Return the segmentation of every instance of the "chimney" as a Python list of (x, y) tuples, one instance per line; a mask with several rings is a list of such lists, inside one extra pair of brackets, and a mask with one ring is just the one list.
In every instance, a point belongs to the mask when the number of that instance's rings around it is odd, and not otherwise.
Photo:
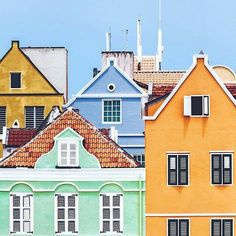
[(109, 33), (106, 33), (106, 51), (111, 51), (111, 32), (107, 32)]
[(141, 30), (141, 21), (139, 18), (137, 21), (137, 49), (138, 63), (141, 63), (142, 61), (142, 37), (141, 33), (142, 35)]
[(12, 47), (15, 47), (19, 48), (19, 41), (15, 40), (13, 40), (12, 43)]

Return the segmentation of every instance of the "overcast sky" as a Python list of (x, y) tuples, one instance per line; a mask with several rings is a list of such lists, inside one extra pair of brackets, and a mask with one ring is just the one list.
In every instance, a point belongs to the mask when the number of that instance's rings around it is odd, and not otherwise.
[[(112, 37), (112, 50), (132, 50), (136, 52), (136, 20), (140, 17), (142, 21), (143, 47), (144, 54), (156, 54), (158, 18), (158, 0), (0, 0), (0, 56), (4, 55), (11, 45), (11, 40), (20, 40), (21, 46), (63, 46), (67, 48), (69, 53), (69, 95), (76, 94), (86, 82), (92, 78), (92, 67), (101, 67), (101, 57), (100, 52), (105, 49), (105, 34), (111, 27)], [(163, 36), (164, 46), (163, 69), (188, 69), (192, 62), (192, 55), (202, 50), (209, 55), (210, 65), (224, 64), (236, 71), (236, 0), (163, 0)], [(128, 49), (125, 42), (125, 29), (129, 29), (128, 42)]]

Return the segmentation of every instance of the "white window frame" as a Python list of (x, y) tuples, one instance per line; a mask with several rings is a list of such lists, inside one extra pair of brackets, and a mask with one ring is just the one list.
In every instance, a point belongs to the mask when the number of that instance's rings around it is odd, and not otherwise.
[[(234, 236), (234, 218), (211, 218), (210, 221), (210, 236), (214, 236), (212, 234), (212, 221), (215, 220), (220, 220), (221, 221), (221, 225), (222, 225), (222, 221), (225, 220), (232, 220), (232, 236)], [(221, 229), (221, 235), (223, 236), (223, 232)]]
[(189, 236), (191, 235), (191, 223), (190, 218), (168, 218), (167, 221), (166, 226), (167, 228), (166, 233), (167, 231), (166, 235), (169, 236), (169, 227), (168, 226), (169, 220), (177, 220), (178, 222), (178, 236), (179, 236), (179, 220), (188, 220), (189, 225), (188, 223), (189, 229)]
[[(56, 193), (54, 196), (54, 216), (55, 214), (54, 221), (54, 229), (56, 234), (78, 234), (78, 224), (79, 226), (78, 219), (78, 194), (76, 193)], [(64, 222), (65, 220), (65, 232), (58, 232), (58, 220), (59, 222), (58, 217), (57, 197), (58, 195), (66, 197), (65, 198), (65, 208), (64, 206), (65, 212), (65, 217)], [(75, 197), (75, 232), (69, 232), (68, 229), (68, 221), (69, 223), (68, 214), (68, 197), (74, 195)]]
[[(122, 124), (122, 99), (118, 99), (114, 98), (115, 99), (110, 98), (112, 99), (102, 99), (102, 124)], [(120, 121), (118, 122), (112, 122), (104, 121), (104, 102), (107, 101), (120, 101)]]
[[(234, 154), (233, 152), (225, 151), (226, 152), (222, 151), (213, 151), (211, 152), (210, 153), (210, 185), (215, 186), (230, 186), (234, 184), (233, 182), (234, 178)], [(229, 155), (230, 153), (231, 157), (231, 183), (229, 184), (224, 184), (222, 180), (222, 183), (221, 184), (217, 184), (213, 183), (212, 174), (213, 169), (211, 168), (213, 167), (212, 160), (212, 155), (215, 155), (213, 154), (218, 154), (225, 155), (223, 154)], [(223, 179), (223, 175), (221, 172), (221, 178)], [(221, 168), (221, 171), (222, 173), (224, 168)]]
[[(32, 234), (34, 231), (34, 198), (33, 193), (10, 193), (9, 197), (10, 201), (10, 233), (13, 234)], [(23, 220), (24, 222), (23, 215), (23, 208), (24, 210), (23, 203), (23, 197), (25, 197), (26, 196), (30, 196), (30, 217), (29, 221), (30, 223), (30, 227), (31, 231), (29, 232), (24, 232), (23, 229)], [(14, 232), (13, 229), (13, 220), (14, 222), (13, 215), (13, 196), (19, 196), (20, 198), (20, 207), (16, 207), (20, 209), (20, 219), (16, 221), (20, 221), (20, 232)]]
[[(204, 95), (196, 95), (184, 96), (184, 116), (195, 117), (210, 117), (210, 95), (206, 95), (208, 94)], [(191, 100), (192, 97), (203, 97), (203, 98), (202, 102), (203, 101), (202, 105), (203, 111), (203, 115), (192, 115)], [(206, 108), (205, 104), (206, 100), (205, 98), (209, 99), (208, 100), (208, 114), (205, 113), (205, 106)]]
[[(65, 167), (78, 167), (79, 165), (79, 147), (78, 140), (73, 138), (74, 139), (69, 139), (70, 138), (66, 139), (62, 139), (58, 140), (58, 166)], [(70, 144), (74, 144), (76, 145), (75, 154), (75, 160), (76, 160), (74, 165), (72, 164), (70, 164), (70, 149), (69, 151), (68, 146), (70, 146)], [(61, 146), (62, 144), (66, 144), (67, 146), (67, 154), (66, 161), (67, 159), (67, 164), (65, 164), (65, 165), (60, 162), (62, 162), (61, 151)]]
[[(100, 234), (105, 235), (119, 235), (123, 234), (123, 226), (124, 228), (123, 221), (123, 216), (124, 218), (123, 211), (123, 197), (124, 199), (123, 193), (100, 193), (99, 197), (100, 205), (99, 204), (100, 212)], [(122, 232), (113, 232), (113, 224), (111, 224), (111, 222), (113, 223), (113, 211), (112, 211), (114, 207), (113, 206), (113, 196), (118, 196), (116, 195), (120, 195), (120, 221), (120, 231)], [(105, 221), (109, 221), (110, 222), (110, 231), (108, 232), (102, 232), (103, 230), (103, 220), (104, 222), (103, 215), (103, 195), (109, 196), (110, 198), (110, 207), (104, 207), (110, 209), (110, 219)], [(115, 208), (117, 208), (116, 206)]]

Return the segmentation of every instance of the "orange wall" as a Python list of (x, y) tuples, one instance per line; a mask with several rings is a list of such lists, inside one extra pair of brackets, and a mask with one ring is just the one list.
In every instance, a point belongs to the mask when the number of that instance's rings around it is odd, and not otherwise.
[[(198, 64), (171, 100), (160, 114), (156, 120), (152, 121), (146, 121), (145, 135), (146, 139), (146, 213), (231, 213), (236, 212), (236, 188), (229, 186), (212, 186), (210, 182), (210, 151), (231, 150), (236, 150), (236, 111), (235, 106), (209, 72), (204, 65), (204, 59), (198, 59)], [(186, 151), (190, 153), (189, 158), (189, 186), (178, 187), (172, 186), (167, 186), (167, 152), (171, 151), (175, 152), (182, 151)], [(185, 95), (210, 95), (210, 117), (187, 117), (183, 115), (183, 100)], [(153, 231), (164, 219), (159, 220), (147, 217), (147, 235), (164, 235), (164, 229), (158, 233)], [(235, 169), (236, 162), (233, 162), (233, 169)], [(209, 225), (207, 233), (202, 235), (209, 235)], [(235, 176), (233, 176), (233, 182), (236, 181)], [(161, 226), (166, 228), (166, 224)], [(200, 235), (196, 233), (190, 235)]]

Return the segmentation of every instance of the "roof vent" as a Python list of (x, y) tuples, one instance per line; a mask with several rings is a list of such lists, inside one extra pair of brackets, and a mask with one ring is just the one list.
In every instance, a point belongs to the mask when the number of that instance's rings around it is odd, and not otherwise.
[(202, 49), (199, 53), (199, 54), (204, 55), (204, 53)]

